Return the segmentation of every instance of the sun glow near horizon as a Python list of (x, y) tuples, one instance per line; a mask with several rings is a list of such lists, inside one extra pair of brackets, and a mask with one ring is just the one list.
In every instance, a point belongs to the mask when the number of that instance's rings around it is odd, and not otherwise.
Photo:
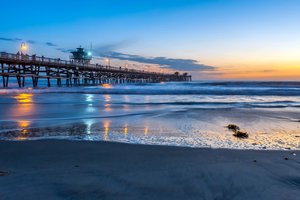
[(241, 80), (239, 79), (252, 80), (299, 80), (300, 78), (300, 67), (296, 66), (271, 67), (257, 66), (253, 66), (248, 67), (232, 67), (220, 68), (215, 71), (215, 73), (219, 73), (218, 76), (221, 79), (231, 79), (235, 80), (236, 79)]

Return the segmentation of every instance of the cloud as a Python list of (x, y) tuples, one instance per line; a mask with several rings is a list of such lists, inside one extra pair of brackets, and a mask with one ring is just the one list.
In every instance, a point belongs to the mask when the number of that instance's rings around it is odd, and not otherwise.
[[(216, 67), (203, 64), (199, 63), (197, 60), (189, 59), (172, 58), (164, 57), (146, 57), (138, 55), (134, 55), (117, 52), (120, 49), (129, 45), (134, 42), (130, 40), (125, 40), (123, 41), (110, 44), (96, 46), (93, 48), (93, 52), (94, 56), (103, 57), (107, 57), (113, 59), (121, 60), (125, 61), (129, 61), (151, 65), (158, 65), (161, 67), (175, 70), (180, 71), (204, 71), (206, 72), (215, 71)], [(69, 53), (75, 49), (59, 48), (55, 49), (64, 53)], [(47, 46), (53, 46), (51, 42), (51, 44)]]
[(48, 46), (52, 47), (56, 47), (57, 45), (51, 42), (46, 42), (45, 44)]
[[(20, 38), (10, 38), (0, 37), (1, 42), (2, 41), (15, 42), (20, 42), (24, 40)], [(27, 43), (32, 44), (36, 44), (37, 42), (33, 40), (26, 40)]]
[[(2, 41), (14, 42), (18, 42), (25, 41), (23, 39), (19, 38), (10, 38), (0, 37), (1, 42)], [(39, 43), (33, 40), (26, 40), (26, 42), (30, 44), (34, 44)]]
[(57, 48), (55, 49), (64, 53), (69, 53), (75, 49), (73, 49), (59, 48)]
[[(20, 38), (12, 38), (0, 37), (0, 41), (16, 42), (19, 42), (24, 40)], [(45, 42), (47, 43), (43, 43), (46, 45), (52, 47), (56, 47), (57, 45), (51, 42)], [(35, 44), (39, 43), (39, 42), (32, 40), (26, 40), (27, 43), (31, 44)]]
[(272, 73), (277, 71), (275, 70), (263, 70), (259, 72), (266, 73)]
[(30, 44), (36, 44), (38, 42), (31, 40), (27, 40), (26, 42)]
[(16, 42), (22, 41), (22, 39), (18, 38), (10, 38), (0, 37), (0, 40), (3, 41)]
[(97, 52), (97, 55), (101, 57), (107, 57), (115, 59), (132, 61), (142, 63), (153, 64), (160, 65), (161, 67), (182, 71), (212, 71), (217, 67), (202, 64), (197, 61), (198, 60), (188, 59), (169, 58), (165, 57), (147, 57), (136, 55), (126, 54), (112, 51), (110, 52)]
[[(98, 46), (93, 47), (92, 53), (93, 52), (95, 54), (101, 54), (107, 52), (114, 51), (121, 48), (122, 47), (126, 45), (126, 41), (122, 42), (121, 42), (110, 44), (109, 44)], [(72, 51), (76, 50), (75, 46), (73, 49), (63, 48), (57, 48), (55, 49), (64, 53), (70, 53)], [(91, 50), (88, 48), (86, 48), (86, 50)], [(47, 44), (49, 45), (47, 46), (53, 46), (51, 45)]]
[(130, 45), (135, 42), (132, 40), (122, 40), (124, 41), (114, 42), (116, 43), (107, 44), (99, 46), (99, 45), (94, 47), (93, 50), (93, 52), (100, 53), (112, 52), (120, 49), (124, 47), (126, 47)]

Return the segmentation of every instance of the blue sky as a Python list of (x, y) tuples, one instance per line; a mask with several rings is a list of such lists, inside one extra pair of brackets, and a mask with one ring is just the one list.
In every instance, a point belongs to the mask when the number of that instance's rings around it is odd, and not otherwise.
[(94, 0), (76, 1), (65, 0), (41, 1), (34, 0), (24, 1), (3, 1), (0, 6), (4, 9), (0, 13), (1, 20), (0, 33), (0, 51), (17, 52), (20, 41), (29, 41), (30, 51), (27, 53), (34, 53), (57, 57), (67, 58), (68, 54), (62, 52), (82, 45), (88, 48), (93, 43), (94, 54), (100, 58), (110, 57), (117, 66), (132, 62), (132, 66), (137, 67), (140, 61), (158, 71), (160, 66), (166, 69), (188, 71), (200, 79), (277, 79), (292, 80), (300, 78), (300, 0), (155, 0), (122, 0), (99, 1)]

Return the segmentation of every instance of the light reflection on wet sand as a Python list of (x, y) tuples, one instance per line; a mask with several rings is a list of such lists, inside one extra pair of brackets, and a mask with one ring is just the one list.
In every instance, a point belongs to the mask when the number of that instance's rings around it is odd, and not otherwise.
[(94, 120), (87, 120), (85, 121), (86, 127), (86, 134), (90, 135), (91, 133), (92, 135), (92, 125), (94, 124)]
[(124, 127), (123, 131), (124, 133), (124, 134), (125, 139), (128, 133), (128, 126), (127, 123)]
[(29, 131), (28, 129), (31, 123), (31, 121), (21, 120), (20, 120), (17, 122), (20, 129), (21, 129), (20, 134), (17, 138), (17, 140), (26, 140), (28, 137)]
[(104, 141), (107, 141), (109, 131), (110, 127), (111, 120), (110, 122), (110, 120), (106, 120), (106, 118), (103, 122), (104, 133), (103, 138)]
[[(125, 123), (116, 119), (104, 119), (100, 121), (101, 126), (97, 126), (99, 121), (88, 120), (84, 122), (84, 127), (79, 123), (73, 124), (70, 126), (63, 126), (57, 129), (56, 127), (43, 129), (43, 128), (34, 130), (34, 137), (44, 137), (45, 130), (49, 136), (57, 136), (61, 135), (72, 140), (72, 137), (79, 138), (86, 140), (97, 140), (134, 143), (147, 144), (184, 146), (197, 147), (229, 148), (246, 149), (289, 149), (300, 149), (300, 131), (287, 130), (276, 132), (256, 132), (248, 126), (241, 126), (249, 132), (249, 139), (243, 139), (235, 138), (232, 133), (220, 124), (206, 124), (202, 122), (197, 124), (185, 122), (186, 123), (184, 127), (178, 126), (175, 124), (166, 123), (155, 121), (147, 121), (147, 124), (136, 124), (130, 121)], [(30, 121), (20, 121), (17, 123), (21, 130), (15, 135), (17, 140), (25, 140), (33, 137), (30, 133)], [(218, 126), (217, 130), (214, 126)]]
[(144, 136), (147, 136), (148, 134), (148, 132), (149, 130), (147, 126), (144, 128)]

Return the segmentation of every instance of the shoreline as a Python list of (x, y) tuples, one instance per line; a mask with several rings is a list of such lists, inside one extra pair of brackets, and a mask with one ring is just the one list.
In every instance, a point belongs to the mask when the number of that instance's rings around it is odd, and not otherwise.
[(30, 199), (140, 199), (255, 199), (297, 199), (300, 194), (300, 151), (256, 150), (243, 150), (200, 148), (165, 146), (87, 141), (49, 140), (35, 140), (31, 141), (0, 141), (0, 171), (9, 173), (0, 177), (0, 196), (7, 200)]
[[(170, 144), (142, 143), (135, 143), (123, 141), (97, 140), (87, 140), (72, 138), (64, 138), (65, 136), (60, 137), (58, 136), (59, 137), (54, 137), (46, 138), (48, 137), (40, 138), (27, 138), (23, 140), (17, 139), (0, 139), (0, 145), (2, 143), (1, 142), (16, 143), (28, 142), (43, 141), (54, 141), (52, 142), (59, 141), (73, 142), (100, 143), (118, 144), (127, 145), (144, 146), (157, 147), (161, 147), (182, 148), (193, 149), (206, 150), (221, 150), (246, 151), (265, 151), (286, 152), (300, 152), (300, 150), (298, 149), (286, 148), (280, 148), (276, 149), (264, 147), (254, 148), (237, 148), (216, 147), (202, 146), (204, 147), (198, 146), (188, 146)], [(245, 140), (247, 139), (239, 138), (235, 138), (241, 140)], [(253, 147), (257, 146), (253, 145)]]

